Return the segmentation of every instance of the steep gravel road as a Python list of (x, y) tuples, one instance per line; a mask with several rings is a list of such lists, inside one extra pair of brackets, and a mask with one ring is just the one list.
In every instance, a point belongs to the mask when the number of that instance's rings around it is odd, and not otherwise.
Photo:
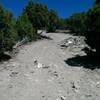
[[(100, 71), (96, 69), (94, 70), (86, 69), (81, 66), (71, 66), (64, 62), (68, 59), (74, 57), (74, 56), (70, 49), (66, 48), (67, 49), (62, 49), (60, 45), (60, 44), (63, 40), (74, 36), (68, 35), (70, 34), (56, 33), (45, 33), (43, 34), (51, 38), (50, 40), (48, 39), (40, 40), (36, 42), (31, 43), (24, 46), (20, 49), (18, 54), (14, 58), (10, 60), (0, 64), (0, 100), (100, 100)], [(80, 51), (79, 53), (85, 54), (84, 53)]]

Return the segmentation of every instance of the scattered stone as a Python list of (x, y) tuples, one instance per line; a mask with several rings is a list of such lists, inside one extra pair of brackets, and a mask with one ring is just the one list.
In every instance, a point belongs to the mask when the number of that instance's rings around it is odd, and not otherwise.
[(34, 73), (34, 71), (32, 71), (29, 73)]
[(59, 82), (57, 83), (62, 84), (62, 82)]
[(34, 63), (36, 66), (38, 63), (38, 62), (35, 58)]
[(52, 82), (52, 79), (48, 79), (49, 82)]
[(49, 66), (43, 66), (43, 68), (47, 68), (47, 69), (51, 67)]
[(100, 82), (97, 82), (97, 85), (100, 84)]
[(17, 72), (12, 72), (10, 75), (10, 77), (14, 77), (19, 73)]
[(11, 66), (15, 67), (19, 66), (19, 63), (13, 62), (12, 61)]
[(59, 97), (62, 99), (60, 100), (66, 100), (66, 97), (64, 96)]
[(100, 88), (100, 82), (97, 82), (96, 85), (97, 88)]
[(76, 93), (79, 92), (79, 87), (76, 83), (72, 82), (71, 81), (73, 91)]
[(38, 63), (37, 68), (42, 68), (44, 66), (40, 63)]
[(74, 82), (71, 82), (72, 86), (72, 88), (76, 89), (74, 88), (76, 88)]
[(2, 67), (6, 70), (8, 70), (9, 67), (7, 66)]
[(41, 96), (44, 98), (45, 98), (45, 96)]
[(9, 71), (14, 71), (12, 69)]
[(8, 87), (9, 88), (13, 88), (13, 85), (9, 84)]
[(57, 98), (57, 100), (66, 100), (66, 97), (64, 96), (60, 96), (62, 97)]
[(48, 68), (51, 66), (46, 66), (46, 65), (39, 63), (35, 58), (34, 63), (34, 65), (38, 68), (45, 68), (43, 69)]
[(44, 65), (40, 63), (35, 59), (34, 62), (35, 67), (39, 68), (43, 68), (44, 66)]
[(81, 52), (83, 48), (86, 47), (86, 44), (84, 40), (86, 38), (82, 37), (69, 37), (69, 38), (64, 40), (59, 43), (59, 44), (61, 47), (61, 49), (66, 49), (67, 47), (69, 51), (70, 51), (75, 55), (76, 54), (80, 54), (80, 50)]
[(58, 73), (56, 71), (53, 73), (55, 77), (58, 77)]
[(12, 65), (8, 64), (5, 66), (9, 67)]
[(90, 94), (86, 94), (85, 97), (88, 98), (93, 96)]

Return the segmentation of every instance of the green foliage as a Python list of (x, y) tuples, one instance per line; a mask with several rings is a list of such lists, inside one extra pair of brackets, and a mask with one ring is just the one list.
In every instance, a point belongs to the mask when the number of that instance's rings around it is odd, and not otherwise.
[(73, 14), (68, 20), (67, 18), (67, 25), (70, 29), (72, 32), (76, 33), (76, 35), (83, 35), (84, 32), (86, 28), (85, 27), (85, 16), (86, 18), (85, 13), (75, 13), (77, 14)]
[(50, 32), (55, 31), (56, 28), (58, 28), (59, 22), (59, 17), (58, 17), (56, 12), (54, 10), (50, 10), (50, 12), (47, 7), (47, 6), (44, 5), (39, 3), (34, 3), (32, 2), (34, 1), (30, 0), (26, 7), (24, 9), (23, 14), (28, 16), (28, 18), (34, 28), (35, 26), (36, 29), (40, 29), (43, 28), (48, 29), (46, 30)]
[(94, 5), (95, 4), (86, 14), (84, 13), (78, 13), (74, 14), (68, 19), (67, 20), (67, 25), (71, 31), (76, 33), (76, 35), (84, 35), (86, 38), (86, 43), (90, 46), (89, 50), (88, 48), (85, 48), (85, 53), (86, 51), (87, 55), (93, 55), (97, 57), (98, 55), (100, 58), (100, 44), (99, 46), (100, 40), (100, 0), (95, 0), (95, 1)]
[(16, 19), (14, 18), (13, 17), (11, 13), (7, 11), (1, 6), (0, 7), (0, 55), (4, 53), (6, 51), (12, 50), (13, 45), (14, 45), (18, 42), (16, 41), (21, 41), (23, 39), (27, 37), (29, 41), (35, 40), (40, 37), (37, 33), (37, 30), (40, 29), (44, 28), (48, 30), (50, 32), (54, 32), (59, 26), (59, 17), (58, 17), (56, 12), (54, 10), (50, 10), (50, 12), (47, 7), (47, 6), (44, 5), (39, 3), (33, 3), (33, 1), (31, 0), (29, 0), (28, 4), (24, 8), (21, 15), (17, 18)]
[(21, 40), (26, 37), (31, 41), (31, 40), (35, 40), (36, 38), (36, 32), (32, 25), (28, 19), (28, 17), (24, 15), (22, 15), (18, 17), (16, 23), (16, 27), (19, 39), (20, 40)]
[(17, 36), (16, 30), (14, 29), (12, 21), (12, 14), (9, 12), (5, 10), (4, 9), (1, 5), (0, 7), (0, 54), (4, 52), (4, 51), (11, 50), (13, 45), (15, 44)]
[(40, 29), (42, 27), (46, 27), (48, 24), (48, 10), (47, 6), (37, 3), (33, 3), (32, 1), (29, 1), (28, 5), (24, 8), (23, 14), (27, 15), (30, 22), (32, 23), (33, 27), (37, 28), (35, 29)]
[(59, 23), (58, 26), (59, 24), (58, 29), (62, 29), (66, 30), (67, 28), (67, 20), (65, 19), (59, 19)]
[(49, 24), (48, 27), (47, 32), (55, 32), (56, 28), (53, 24)]
[(95, 4), (97, 5), (100, 4), (100, 0), (95, 0)]
[(87, 41), (86, 39), (86, 43), (93, 49), (96, 49), (95, 55), (99, 55), (100, 57), (100, 43), (99, 45), (100, 41), (100, 5), (97, 5), (95, 6), (88, 11), (87, 16), (86, 22), (87, 30), (86, 34), (85, 34)]
[(58, 28), (59, 24), (59, 18), (57, 14), (54, 10), (50, 10), (49, 13), (48, 17), (49, 15), (49, 23), (47, 29), (48, 32), (56, 32), (54, 31)]

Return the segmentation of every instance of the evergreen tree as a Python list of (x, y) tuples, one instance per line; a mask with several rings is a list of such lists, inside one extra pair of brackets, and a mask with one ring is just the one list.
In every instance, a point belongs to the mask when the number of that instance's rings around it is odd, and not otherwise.
[[(88, 11), (87, 16), (86, 24), (87, 28), (87, 31), (85, 35), (86, 37), (86, 42), (91, 48), (96, 50), (96, 52), (91, 53), (97, 56), (100, 56), (100, 44), (99, 46), (100, 40), (100, 5), (96, 5)], [(86, 53), (90, 55), (91, 52), (88, 52)]]
[(55, 32), (55, 31), (59, 26), (59, 18), (57, 14), (54, 10), (50, 10), (49, 13), (49, 19), (48, 30), (47, 28), (48, 32)]
[(15, 44), (17, 35), (16, 31), (13, 26), (12, 21), (12, 14), (4, 9), (1, 5), (0, 7), (0, 54), (1, 54), (8, 50), (11, 50), (13, 45)]
[(26, 37), (31, 41), (31, 40), (35, 40), (36, 38), (36, 32), (32, 25), (28, 19), (28, 17), (22, 14), (23, 15), (20, 15), (17, 19), (16, 23), (16, 27), (19, 39), (20, 40), (21, 40)]
[(83, 35), (86, 29), (85, 24), (85, 20), (86, 16), (85, 13), (77, 13), (73, 14), (68, 20), (67, 18), (67, 26), (69, 26), (70, 30), (77, 35)]
[(98, 5), (96, 4), (100, 4), (100, 0), (95, 0), (95, 4)]
[(23, 14), (27, 15), (29, 20), (32, 24), (32, 26), (36, 28), (37, 29), (39, 29), (43, 27), (46, 27), (48, 23), (48, 10), (47, 6), (37, 3), (33, 3), (32, 0), (30, 0), (26, 7), (24, 9)]

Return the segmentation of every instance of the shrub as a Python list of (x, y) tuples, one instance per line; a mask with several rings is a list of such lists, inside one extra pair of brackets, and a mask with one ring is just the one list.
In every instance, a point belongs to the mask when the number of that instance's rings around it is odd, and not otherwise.
[(56, 27), (52, 24), (49, 24), (47, 28), (47, 32), (55, 32), (56, 31)]
[(19, 16), (16, 22), (16, 27), (19, 39), (20, 40), (21, 40), (26, 37), (31, 41), (31, 40), (35, 40), (37, 35), (35, 29), (34, 27), (33, 29), (33, 27), (29, 20), (28, 21), (28, 17), (24, 15), (20, 15), (22, 16)]
[(55, 32), (56, 30), (59, 26), (59, 18), (57, 14), (54, 10), (50, 10), (49, 13), (48, 17), (49, 15), (49, 21), (47, 29), (48, 32)]
[(85, 13), (77, 13), (73, 14), (68, 20), (67, 18), (67, 25), (70, 29), (71, 31), (77, 35), (83, 35), (86, 29), (85, 24), (85, 15), (86, 17)]
[(12, 14), (4, 9), (1, 5), (0, 7), (0, 55), (6, 51), (11, 50), (12, 50), (13, 45), (16, 43), (17, 34), (16, 31), (13, 26), (12, 19)]
[(35, 29), (40, 29), (46, 27), (48, 24), (48, 10), (47, 6), (44, 5), (39, 3), (35, 3), (31, 0), (30, 0), (27, 5), (27, 7), (26, 5), (23, 11), (23, 14), (27, 15), (27, 16), (33, 27), (37, 28)]
[[(94, 52), (92, 54), (96, 56), (100, 56), (100, 43), (99, 45), (100, 41), (100, 5), (96, 5), (88, 11), (86, 21), (87, 30), (85, 35), (86, 39), (86, 43), (92, 48), (90, 49), (94, 49), (97, 51), (95, 52), (91, 51)], [(88, 51), (87, 54), (90, 54)]]

